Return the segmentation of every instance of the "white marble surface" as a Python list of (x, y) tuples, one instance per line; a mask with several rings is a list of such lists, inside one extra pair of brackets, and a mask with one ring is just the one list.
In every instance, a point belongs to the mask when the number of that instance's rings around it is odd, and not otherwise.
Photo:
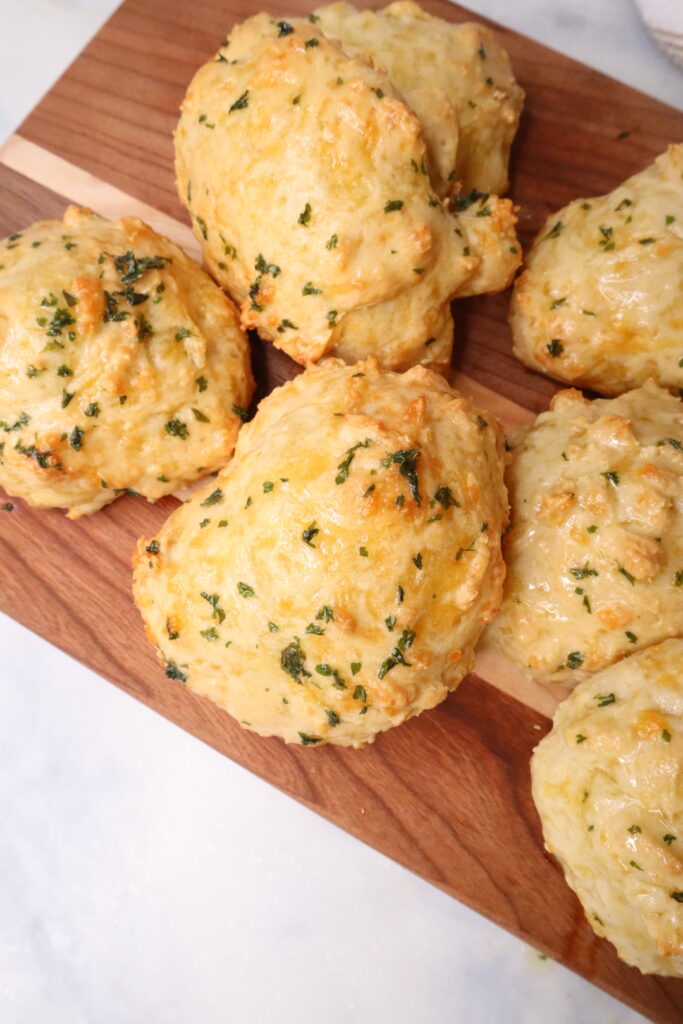
[[(4, 1024), (292, 1024), (390, 1021), (394, 1024), (483, 1024), (505, 1020), (506, 1024), (632, 1024), (641, 1018), (507, 934), (257, 780), (4, 617), (0, 616), (0, 1020)], [(651, 43), (627, 0), (479, 0), (470, 6), (665, 99), (683, 106), (683, 77)], [(1, 0), (0, 139), (15, 127), (115, 4), (110, 0)]]

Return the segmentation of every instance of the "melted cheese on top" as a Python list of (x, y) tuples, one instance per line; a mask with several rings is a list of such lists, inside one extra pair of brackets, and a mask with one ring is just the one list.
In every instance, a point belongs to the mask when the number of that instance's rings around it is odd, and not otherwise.
[(235, 457), (216, 479), (171, 516), (155, 539), (141, 539), (136, 556), (135, 599), (168, 674), (219, 704), (250, 730), (313, 746), (326, 742), (357, 746), (443, 700), (472, 666), (474, 643), (499, 605), (503, 572), (499, 538), (507, 517), (500, 429), (431, 371), (416, 367), (402, 376), (380, 371), (374, 361), (349, 367), (329, 359), (271, 393), (241, 433)]

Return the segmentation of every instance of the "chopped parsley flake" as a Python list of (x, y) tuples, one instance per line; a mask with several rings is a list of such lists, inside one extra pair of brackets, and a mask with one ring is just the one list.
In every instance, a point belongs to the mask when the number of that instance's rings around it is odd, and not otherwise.
[(210, 604), (212, 608), (212, 618), (217, 619), (218, 623), (222, 624), (225, 618), (225, 611), (219, 607), (219, 603), (220, 597), (217, 593), (209, 594), (205, 592), (201, 592), (200, 596)]
[(567, 667), (571, 669), (578, 669), (584, 663), (584, 656), (581, 652), (573, 651), (568, 654), (567, 659)]
[(311, 745), (315, 745), (322, 742), (322, 738), (315, 736), (310, 735), (303, 732), (299, 732), (298, 734), (300, 738), (301, 744), (305, 746)]
[(217, 504), (223, 500), (223, 492), (221, 488), (216, 488), (205, 500), (200, 503), (200, 507), (210, 507)]
[(312, 542), (314, 537), (321, 531), (316, 525), (314, 520), (302, 533), (301, 538), (306, 544), (314, 548), (315, 546)]
[(404, 204), (403, 200), (390, 200), (385, 203), (384, 208), (384, 214), (388, 213), (402, 210)]
[(262, 274), (270, 274), (273, 278), (278, 277), (281, 272), (281, 268), (273, 263), (267, 263), (262, 254), (259, 254), (255, 263), (255, 269)]
[(114, 263), (122, 284), (126, 285), (134, 282), (151, 269), (160, 269), (171, 262), (171, 258), (159, 256), (149, 257), (136, 257), (132, 251), (128, 250), (125, 254), (114, 257)]
[(244, 598), (249, 598), (255, 596), (255, 592), (253, 588), (249, 585), (243, 582), (237, 582), (237, 589), (240, 595)]
[(337, 468), (337, 475), (334, 480), (337, 485), (342, 484), (347, 480), (351, 464), (355, 456), (356, 451), (360, 449), (369, 447), (372, 443), (372, 439), (366, 437), (365, 440), (358, 442), (346, 451), (345, 457), (339, 464)]
[(317, 673), (323, 676), (333, 678), (335, 688), (342, 689), (346, 689), (346, 684), (338, 671), (330, 666), (328, 663), (317, 664), (315, 669)]
[(231, 407), (233, 412), (242, 422), (246, 422), (248, 418), (248, 412), (242, 407), (238, 405), (233, 403)]
[(310, 677), (311, 673), (306, 670), (305, 665), (306, 657), (299, 640), (296, 638), (282, 649), (280, 656), (280, 665), (284, 672), (301, 684), (303, 677)]
[(587, 562), (583, 567), (574, 567), (569, 570), (570, 574), (577, 580), (599, 575), (598, 571), (590, 567)]
[(383, 679), (386, 674), (399, 664), (409, 667), (410, 663), (405, 660), (404, 653), (412, 644), (416, 635), (414, 631), (409, 629), (404, 629), (398, 642), (389, 655), (381, 664), (377, 674), (379, 679)]
[(546, 346), (548, 353), (554, 358), (559, 357), (564, 351), (564, 347), (558, 338), (553, 338), (550, 343)]
[(165, 432), (171, 436), (179, 437), (180, 439), (185, 440), (189, 437), (189, 432), (187, 426), (180, 419), (171, 419), (164, 426)]
[(409, 450), (399, 450), (387, 453), (385, 458), (382, 459), (382, 465), (386, 467), (392, 464), (398, 464), (400, 474), (408, 481), (413, 499), (418, 506), (421, 504), (421, 497), (419, 493), (419, 485), (416, 465), (417, 459), (420, 455), (419, 449), (411, 449)]
[(308, 226), (311, 218), (312, 213), (312, 209), (311, 204), (307, 202), (301, 214), (299, 215), (297, 223), (303, 226)]
[(616, 695), (612, 692), (607, 694), (598, 694), (594, 696), (597, 706), (601, 708), (616, 702)]
[(74, 450), (78, 451), (82, 448), (84, 432), (80, 427), (74, 426), (69, 436), (69, 444)]
[(165, 672), (166, 676), (171, 679), (176, 679), (184, 683), (187, 681), (187, 676), (174, 661), (167, 661)]
[(228, 113), (247, 108), (248, 104), (249, 95), (249, 91), (247, 88), (240, 96), (229, 108)]

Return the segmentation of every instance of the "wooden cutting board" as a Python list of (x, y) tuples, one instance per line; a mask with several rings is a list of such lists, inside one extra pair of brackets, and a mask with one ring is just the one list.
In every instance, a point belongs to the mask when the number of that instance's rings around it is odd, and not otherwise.
[[(212, 704), (166, 679), (155, 661), (130, 598), (130, 557), (138, 534), (152, 534), (178, 502), (171, 497), (151, 507), (141, 499), (124, 498), (93, 516), (71, 523), (58, 511), (34, 511), (16, 501), (12, 513), (0, 512), (0, 608), (194, 735), (648, 1016), (663, 1023), (683, 1020), (683, 981), (646, 977), (620, 963), (609, 944), (595, 937), (555, 863), (544, 853), (538, 819), (530, 797), (529, 756), (548, 726), (558, 693), (527, 683), (508, 666), (489, 658), (439, 708), (382, 737), (366, 751), (292, 748), (248, 734)], [(171, 137), (182, 95), (197, 66), (213, 53), (234, 22), (258, 10), (246, 0), (127, 0), (0, 152), (0, 235), (10, 234), (38, 218), (61, 215), (67, 199), (82, 202), (109, 216), (137, 212), (194, 254), (198, 252), (175, 194)], [(604, 193), (650, 162), (670, 142), (683, 140), (683, 115), (519, 35), (498, 28), (528, 98), (514, 152), (511, 194), (520, 205), (520, 235), (527, 244), (548, 213), (577, 196)], [(506, 317), (508, 294), (459, 301), (456, 306), (457, 340), (454, 367), (457, 384), (513, 427), (545, 407), (556, 385), (524, 369), (513, 359)], [(299, 369), (270, 345), (256, 343), (253, 355), (260, 397)], [(427, 9), (451, 21), (473, 16), (441, 0), (427, 0)], [(270, 4), (271, 13), (281, 16), (313, 9), (302, 0)]]

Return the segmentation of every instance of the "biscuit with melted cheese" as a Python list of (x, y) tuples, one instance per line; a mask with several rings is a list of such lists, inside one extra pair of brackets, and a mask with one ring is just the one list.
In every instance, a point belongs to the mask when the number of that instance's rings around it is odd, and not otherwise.
[(383, 70), (420, 121), (427, 146), (427, 164), (438, 196), (450, 195), (457, 188), (468, 193), (474, 188), (501, 196), (507, 190), (509, 156), (524, 101), (524, 92), (515, 80), (508, 56), (492, 31), (481, 23), (451, 23), (431, 15), (410, 0), (401, 0), (377, 11), (358, 9), (342, 1), (316, 10), (315, 15), (325, 35), (340, 42), (347, 55), (368, 60)]
[(176, 246), (133, 217), (110, 223), (85, 209), (69, 207), (62, 220), (42, 221), (0, 243), (0, 482), (7, 492), (39, 507), (64, 506), (71, 518), (96, 510), (127, 490), (154, 500), (224, 464), (233, 452), (240, 423), (239, 410), (248, 406), (252, 390), (248, 346), (233, 305), (210, 279)]
[(442, 701), (472, 666), (474, 642), (498, 609), (504, 572), (499, 540), (507, 518), (500, 429), (433, 372), (417, 366), (403, 375), (380, 371), (374, 360), (352, 366), (328, 359), (270, 394), (241, 433), (234, 458), (213, 482), (174, 513), (154, 539), (142, 538), (137, 548), (134, 593), (150, 637), (169, 675), (216, 702), (249, 730), (310, 746), (328, 742), (356, 747)]
[(449, 301), (454, 297), (504, 288), (520, 262), (511, 201), (476, 192), (457, 197), (453, 213), (447, 201), (438, 199), (427, 171), (425, 145), (420, 125), (384, 73), (348, 56), (308, 20), (277, 21), (263, 13), (237, 26), (218, 55), (198, 71), (187, 92), (175, 138), (179, 196), (189, 211), (210, 272), (240, 305), (243, 325), (256, 330), (302, 364), (336, 351), (352, 361), (373, 355), (389, 368), (404, 369), (417, 362), (445, 367), (451, 352)]
[(602, 669), (630, 653), (683, 632), (683, 402), (650, 381), (641, 388), (614, 399), (587, 400), (574, 390), (557, 393), (549, 410), (511, 438), (511, 462), (506, 475), (511, 505), (511, 527), (503, 545), (507, 571), (504, 600), (497, 620), (487, 632), (485, 643), (545, 680), (569, 682)]
[(561, 862), (568, 884), (575, 891), (595, 932), (613, 943), (622, 959), (644, 972), (683, 977), (683, 801), (680, 784), (683, 747), (683, 639), (671, 639), (625, 659), (581, 684), (558, 708), (551, 733), (538, 745), (532, 760), (532, 793), (542, 821), (546, 847)]
[(606, 395), (618, 395), (651, 379), (676, 392), (683, 387), (681, 332), (683, 325), (683, 144), (672, 146), (651, 165), (607, 195), (587, 200), (577, 199), (548, 219), (528, 255), (526, 268), (516, 282), (510, 314), (515, 354), (525, 365), (568, 383), (587, 387)]

